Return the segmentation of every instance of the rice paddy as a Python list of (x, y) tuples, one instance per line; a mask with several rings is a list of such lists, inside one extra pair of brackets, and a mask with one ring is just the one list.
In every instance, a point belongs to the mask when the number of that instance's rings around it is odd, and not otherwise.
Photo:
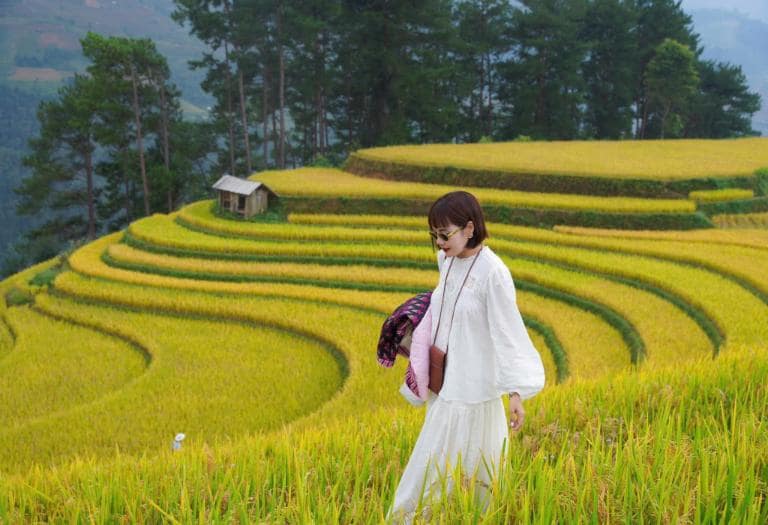
[[(154, 214), (80, 248), (66, 258), (37, 265), (0, 284), (0, 523), (49, 522), (130, 523), (381, 523), (425, 415), (398, 395), (407, 363), (402, 357), (388, 370), (377, 365), (375, 351), (381, 325), (392, 310), (415, 293), (434, 289), (438, 271), (424, 216), (289, 212), (281, 222), (252, 222), (219, 217), (211, 201), (199, 201), (169, 215)], [(615, 522), (768, 523), (768, 271), (768, 238), (763, 230), (634, 231), (561, 225), (551, 230), (490, 221), (488, 243), (514, 275), (517, 303), (546, 368), (547, 382), (541, 394), (525, 402), (527, 417), (522, 432), (510, 435), (508, 461), (492, 488), (494, 499), (488, 510), (478, 509), (464, 486), (432, 509), (437, 523), (604, 523)], [(271, 188), (310, 196), (320, 193), (408, 199), (430, 186), (429, 200), (447, 189), (436, 185), (410, 186), (315, 169), (259, 175)], [(730, 149), (729, 170), (704, 154), (700, 174), (739, 175), (760, 159), (740, 149), (747, 141), (723, 141)], [(595, 200), (529, 194), (537, 206), (570, 202), (587, 209)], [(34, 276), (52, 266), (61, 266), (51, 287), (29, 284)], [(553, 162), (580, 168), (559, 144)], [(671, 178), (676, 165), (671, 160), (652, 175)], [(180, 450), (172, 450), (173, 437), (181, 431), (187, 435)], [(680, 156), (701, 149), (681, 141)], [(595, 163), (591, 173), (609, 172), (608, 164)], [(696, 202), (679, 198), (689, 211)], [(493, 189), (506, 200), (512, 193)]]

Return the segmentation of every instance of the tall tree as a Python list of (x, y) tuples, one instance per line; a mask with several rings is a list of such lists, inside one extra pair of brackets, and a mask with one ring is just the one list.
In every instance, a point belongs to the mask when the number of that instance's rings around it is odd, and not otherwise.
[(637, 13), (626, 0), (592, 0), (587, 9), (579, 39), (587, 43), (588, 49), (582, 68), (586, 87), (585, 136), (601, 139), (615, 139), (629, 137), (632, 131), (633, 104), (636, 84), (635, 79), (638, 56), (638, 45), (635, 34), (637, 23)]
[(174, 0), (175, 9), (171, 16), (179, 25), (186, 25), (191, 33), (209, 46), (210, 51), (204, 53), (200, 59), (190, 61), (190, 66), (195, 69), (207, 69), (206, 77), (202, 84), (203, 90), (213, 95), (216, 100), (213, 115), (217, 122), (216, 128), (223, 128), (226, 144), (226, 149), (223, 157), (228, 159), (219, 166), (233, 175), (237, 174), (236, 157), (241, 153), (235, 138), (235, 121), (233, 99), (232, 67), (230, 53), (231, 41), (234, 37), (229, 14), (220, 0)]
[(649, 106), (650, 100), (645, 81), (647, 67), (655, 55), (658, 47), (665, 39), (669, 38), (681, 43), (693, 51), (696, 57), (700, 56), (699, 41), (699, 36), (693, 32), (692, 18), (682, 10), (682, 0), (634, 0), (638, 20), (636, 32), (638, 51), (637, 70), (635, 74), (635, 122), (636, 138), (645, 138), (648, 124), (653, 115)]
[(287, 32), (285, 28), (285, 4), (283, 0), (277, 0), (275, 9), (276, 42), (278, 57), (278, 83), (279, 105), (278, 109), (279, 121), (278, 168), (285, 168), (286, 130), (285, 117), (285, 80), (286, 60), (285, 53)]
[(666, 136), (676, 137), (681, 134), (684, 122), (688, 114), (689, 105), (697, 89), (699, 78), (696, 68), (694, 54), (688, 47), (671, 39), (667, 39), (658, 46), (655, 56), (648, 65), (646, 72), (646, 81), (648, 97), (650, 107), (658, 111), (660, 139)]
[(159, 78), (162, 85), (169, 76), (169, 70), (166, 59), (158, 53), (153, 42), (148, 39), (134, 39), (119, 37), (106, 37), (90, 32), (81, 42), (84, 55), (93, 62), (87, 68), (89, 73), (103, 86), (109, 86), (114, 97), (129, 92), (133, 121), (133, 127), (141, 177), (145, 216), (151, 213), (150, 201), (151, 197), (145, 155), (145, 127), (144, 120), (152, 109), (157, 107), (155, 100), (159, 97), (156, 89)]
[(520, 7), (514, 11), (512, 34), (514, 43), (511, 56), (502, 66), (504, 79), (503, 90), (500, 94), (505, 110), (506, 121), (503, 132), (506, 137), (512, 138), (521, 134), (541, 139), (573, 139), (580, 135), (584, 97), (584, 83), (580, 68), (588, 47), (578, 37), (584, 15), (585, 3), (579, 0), (523, 0)]
[(460, 101), (464, 118), (462, 122), (462, 138), (473, 142), (484, 136), (494, 136), (495, 126), (494, 115), (500, 80), (497, 68), (512, 45), (510, 37), (513, 10), (511, 4), (504, 0), (469, 0), (458, 2), (456, 9), (456, 22), (461, 45), (458, 51), (463, 73), (455, 81), (460, 82), (472, 79), (469, 96)]
[[(344, 111), (336, 120), (344, 122), (351, 143), (366, 146), (403, 143), (416, 139), (427, 140), (445, 126), (436, 122), (432, 131), (426, 129), (432, 125), (432, 117), (443, 119), (441, 112), (455, 109), (457, 98), (441, 91), (454, 73), (452, 61), (456, 59), (452, 41), (454, 35), (445, 21), (452, 14), (451, 3), (445, 0), (426, 0), (418, 3), (400, 0), (391, 2), (344, 2), (341, 26), (342, 33), (338, 59), (343, 69), (340, 91), (346, 103), (335, 106)], [(428, 111), (434, 102), (435, 110), (428, 115), (413, 117), (411, 110)], [(451, 100), (451, 106), (445, 106), (444, 97)], [(436, 93), (441, 99), (434, 99)]]
[(30, 154), (23, 158), (24, 165), (31, 168), (32, 172), (15, 191), (21, 197), (16, 212), (27, 215), (36, 214), (47, 208), (58, 213), (42, 226), (31, 232), (30, 236), (50, 235), (63, 242), (84, 237), (94, 239), (98, 228), (95, 210), (97, 198), (93, 156), (96, 146), (94, 135), (96, 123), (96, 102), (101, 94), (95, 81), (87, 76), (76, 75), (73, 82), (60, 88), (57, 99), (41, 103), (38, 112), (40, 127), (39, 135), (29, 141)]
[(341, 10), (341, 6), (339, 0), (311, 0), (288, 7), (287, 28), (289, 35), (289, 54), (291, 58), (290, 66), (286, 70), (286, 97), (289, 114), (294, 125), (294, 135), (300, 162), (311, 162), (319, 156), (326, 155), (329, 142), (329, 101), (333, 88), (333, 77), (339, 73), (334, 64), (336, 50), (335, 46), (338, 40), (335, 36)]
[(702, 61), (697, 64), (700, 79), (699, 90), (693, 98), (691, 111), (685, 124), (684, 136), (695, 137), (723, 138), (755, 135), (760, 134), (751, 128), (751, 116), (761, 108), (760, 94), (749, 91), (747, 80), (740, 66), (710, 61)]

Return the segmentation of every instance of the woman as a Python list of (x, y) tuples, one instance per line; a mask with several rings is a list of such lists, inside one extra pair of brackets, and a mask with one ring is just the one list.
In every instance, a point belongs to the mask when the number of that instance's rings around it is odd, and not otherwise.
[(395, 494), (387, 520), (410, 523), (422, 499), (428, 509), (427, 498), (439, 496), (444, 478), (449, 491), (454, 484), (449, 472), (460, 462), (464, 473), (469, 476), (475, 474), (481, 506), (488, 505), (488, 487), (506, 453), (508, 433), (502, 395), (509, 395), (509, 427), (517, 433), (524, 422), (523, 400), (533, 397), (543, 388), (545, 380), (542, 361), (528, 335), (516, 304), (514, 284), (510, 272), (498, 256), (482, 242), (488, 237), (482, 210), (473, 194), (462, 191), (447, 193), (432, 204), (428, 217), (430, 233), (439, 250), (437, 256), (441, 278), (431, 297), (431, 335), (435, 345), (447, 353), (443, 386), (437, 395), (430, 391), (424, 423)]

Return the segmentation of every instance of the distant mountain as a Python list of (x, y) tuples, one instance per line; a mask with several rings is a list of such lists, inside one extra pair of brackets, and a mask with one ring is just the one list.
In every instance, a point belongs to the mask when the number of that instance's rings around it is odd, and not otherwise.
[[(701, 35), (701, 42), (704, 47), (704, 58), (727, 62), (740, 65), (747, 78), (751, 90), (760, 93), (762, 100), (762, 110), (753, 116), (753, 127), (764, 135), (768, 135), (768, 23), (752, 18), (733, 10), (717, 9), (698, 9), (690, 11), (695, 31)], [(768, 12), (768, 3), (762, 4)]]
[(170, 18), (174, 3), (167, 0), (0, 0), (0, 83), (14, 85), (23, 89), (28, 88), (30, 83), (58, 85), (58, 81), (76, 71), (82, 71), (86, 65), (81, 53), (79, 41), (89, 30), (107, 35), (137, 37), (148, 37), (154, 40), (160, 52), (168, 59), (174, 81), (182, 90), (184, 100), (202, 106), (210, 100), (200, 89), (201, 73), (189, 71), (188, 59), (198, 58), (204, 46)]
[(204, 107), (211, 104), (211, 98), (199, 87), (204, 73), (189, 70), (187, 62), (200, 57), (204, 46), (170, 18), (173, 7), (172, 0), (0, 0), (0, 122), (15, 124), (0, 131), (0, 265), (9, 246), (34, 224), (33, 218), (15, 216), (15, 196), (12, 192), (26, 173), (20, 163), (28, 140), (37, 131), (36, 108), (41, 99), (54, 95), (62, 80), (84, 70), (87, 64), (82, 55), (79, 40), (90, 30), (106, 35), (153, 38), (158, 49), (168, 60), (174, 82), (182, 90), (183, 110), (189, 116), (201, 114)]

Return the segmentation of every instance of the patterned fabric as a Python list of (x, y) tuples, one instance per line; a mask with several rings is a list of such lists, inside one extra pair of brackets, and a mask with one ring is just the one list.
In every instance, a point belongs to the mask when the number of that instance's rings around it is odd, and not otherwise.
[[(377, 349), (377, 358), (380, 365), (387, 367), (393, 367), (397, 354), (409, 358), (409, 349), (400, 345), (402, 340), (408, 332), (413, 330), (419, 323), (429, 307), (432, 292), (424, 292), (413, 297), (402, 304), (387, 318), (383, 324)], [(418, 396), (418, 391), (415, 373), (409, 363), (405, 377), (405, 381), (409, 389)]]
[(380, 365), (387, 367), (393, 366), (397, 353), (407, 358), (409, 355), (408, 350), (399, 344), (408, 331), (416, 327), (429, 307), (432, 292), (423, 292), (413, 297), (402, 304), (387, 318), (383, 324), (377, 349), (377, 358)]

